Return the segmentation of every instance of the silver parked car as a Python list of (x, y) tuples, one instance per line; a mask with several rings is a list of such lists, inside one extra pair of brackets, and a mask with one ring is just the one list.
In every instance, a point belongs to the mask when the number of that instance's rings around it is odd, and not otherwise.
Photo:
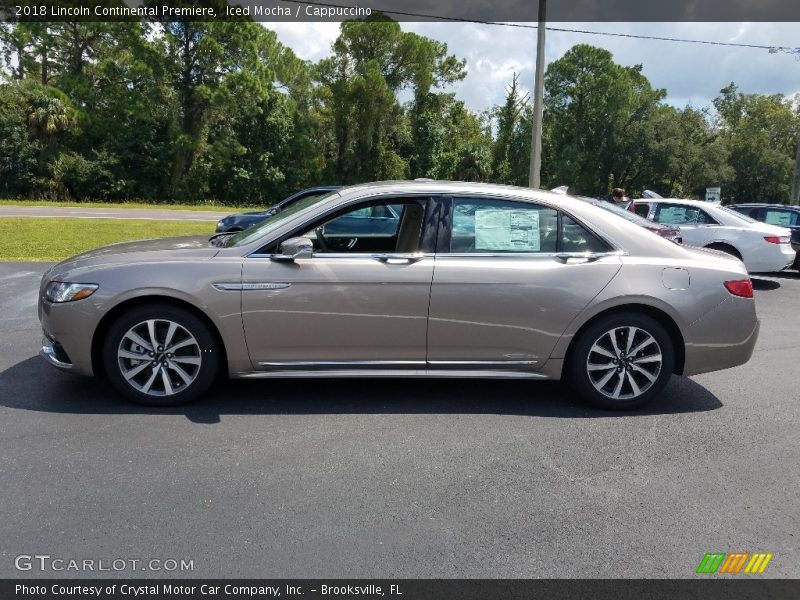
[[(387, 182), (352, 187), (298, 202), (257, 227), (223, 237), (187, 237), (118, 244), (91, 251), (58, 264), (43, 276), (38, 309), (44, 332), (42, 355), (54, 366), (84, 375), (105, 375), (118, 390), (134, 401), (150, 404), (172, 404), (188, 401), (202, 394), (222, 372), (236, 378), (406, 376), (564, 379), (586, 400), (608, 408), (633, 408), (659, 394), (672, 374), (690, 375), (737, 366), (750, 358), (758, 331), (751, 283), (741, 262), (717, 252), (678, 246), (610, 212), (568, 196), (505, 186), (441, 182)], [(397, 217), (390, 228), (341, 233), (327, 224), (370, 207), (390, 207)]]
[(634, 207), (637, 214), (656, 223), (680, 226), (684, 244), (708, 248), (727, 253), (743, 261), (750, 273), (780, 271), (789, 266), (795, 261), (796, 252), (791, 246), (791, 233), (789, 229), (760, 222), (726, 207), (706, 201), (662, 198), (635, 201)]

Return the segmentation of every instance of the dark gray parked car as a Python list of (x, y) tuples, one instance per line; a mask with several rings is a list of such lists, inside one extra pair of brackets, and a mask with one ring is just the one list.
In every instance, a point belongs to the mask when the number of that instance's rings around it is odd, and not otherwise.
[(748, 203), (727, 206), (729, 208), (758, 221), (791, 229), (791, 246), (798, 253), (792, 266), (793, 269), (800, 270), (800, 206), (792, 205)]
[(300, 200), (315, 196), (322, 196), (338, 189), (340, 186), (318, 186), (316, 187), (307, 188), (289, 196), (271, 207), (262, 211), (258, 211), (239, 213), (229, 215), (218, 221), (216, 229), (216, 233), (235, 232), (242, 231), (271, 217)]

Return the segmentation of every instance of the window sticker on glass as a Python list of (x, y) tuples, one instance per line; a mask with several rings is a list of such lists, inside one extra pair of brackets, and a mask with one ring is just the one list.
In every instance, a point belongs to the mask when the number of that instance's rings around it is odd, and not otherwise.
[(769, 224), (781, 226), (791, 226), (791, 214), (787, 211), (778, 211), (766, 210), (765, 221), (768, 225)]
[(685, 207), (677, 206), (665, 206), (660, 208), (658, 218), (658, 222), (665, 223), (687, 223), (690, 215), (687, 215), (687, 210)]
[(480, 209), (475, 211), (475, 250), (534, 252), (539, 251), (540, 247), (539, 212), (534, 210)]

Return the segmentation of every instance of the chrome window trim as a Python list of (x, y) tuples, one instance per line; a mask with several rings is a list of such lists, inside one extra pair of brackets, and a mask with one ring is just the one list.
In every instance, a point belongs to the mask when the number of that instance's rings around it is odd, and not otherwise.
[[(624, 246), (605, 234), (600, 232), (594, 227), (568, 209), (554, 204), (549, 199), (512, 194), (504, 194), (496, 191), (484, 192), (467, 190), (461, 191), (438, 191), (434, 190), (403, 192), (398, 192), (392, 190), (358, 196), (340, 203), (309, 220), (314, 221), (325, 217), (339, 210), (355, 204), (377, 200), (385, 201), (393, 198), (402, 199), (431, 199), (447, 197), (453, 198), (506, 200), (529, 204), (539, 205), (562, 213), (570, 217), (605, 243), (614, 251), (618, 251), (623, 255), (629, 255)], [(274, 254), (258, 253), (259, 249), (283, 236), (286, 232), (275, 235), (272, 239), (263, 239), (252, 242), (255, 249), (243, 255), (244, 258), (267, 258)], [(288, 230), (301, 227), (295, 223), (285, 229)], [(337, 194), (341, 199), (342, 193), (338, 189)], [(538, 253), (526, 253), (532, 255)]]
[[(446, 194), (431, 191), (421, 192), (417, 191), (405, 193), (396, 191), (389, 191), (380, 193), (374, 193), (362, 196), (358, 196), (337, 204), (312, 217), (308, 222), (313, 222), (327, 217), (337, 212), (342, 209), (364, 202), (381, 201), (391, 200), (393, 197), (399, 200), (420, 199), (427, 200), (437, 197), (441, 197)], [(286, 232), (296, 228), (299, 230), (303, 227), (296, 224), (288, 226), (295, 221), (289, 221), (286, 225), (284, 233), (279, 233), (270, 239), (263, 238), (251, 243), (256, 247), (253, 251), (244, 254), (244, 258), (249, 258), (252, 256), (260, 258), (271, 255), (258, 253), (259, 249), (274, 242), (287, 234)], [(342, 198), (341, 188), (335, 192)]]
[(471, 257), (512, 258), (559, 258), (563, 257), (576, 258), (601, 258), (609, 256), (623, 256), (628, 254), (624, 251), (620, 250), (612, 250), (614, 251), (602, 252), (551, 252), (543, 253), (531, 252), (527, 253), (521, 252), (491, 253), (451, 253), (447, 252), (437, 253), (436, 257)]
[[(614, 250), (627, 254), (622, 245), (611, 239), (606, 235), (597, 231), (597, 229), (587, 223), (583, 219), (564, 207), (550, 203), (547, 199), (533, 198), (529, 198), (524, 196), (504, 195), (488, 193), (472, 192), (465, 192), (461, 193), (452, 193), (448, 195), (454, 200), (459, 198), (472, 199), (481, 199), (502, 200), (519, 202), (525, 204), (532, 204), (541, 206), (559, 212), (568, 216)], [(527, 253), (530, 254), (538, 254), (536, 253)]]
[[(555, 258), (563, 257), (580, 258), (600, 258), (612, 256), (628, 256), (627, 250), (611, 250), (606, 252), (552, 252), (542, 253), (532, 252), (476, 253), (451, 253), (447, 252), (427, 253), (374, 253), (370, 254), (348, 253), (315, 253), (311, 259), (299, 259), (303, 260), (312, 260), (317, 257), (324, 258), (367, 258), (376, 260), (389, 259), (417, 259), (445, 257), (472, 258)], [(245, 257), (267, 259), (272, 258), (275, 254), (254, 254)]]
[[(411, 253), (329, 253), (315, 252), (311, 259), (299, 259), (300, 261), (307, 260), (312, 260), (317, 257), (322, 258), (364, 258), (376, 260), (396, 259), (419, 260), (430, 257), (436, 256), (432, 253), (417, 252)], [(273, 253), (263, 254), (252, 253), (244, 258), (271, 258), (277, 255)]]

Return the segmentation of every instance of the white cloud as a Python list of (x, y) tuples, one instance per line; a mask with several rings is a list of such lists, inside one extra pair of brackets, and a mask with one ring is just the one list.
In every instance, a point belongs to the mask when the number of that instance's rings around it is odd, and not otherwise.
[[(745, 92), (794, 94), (800, 87), (800, 61), (797, 56), (784, 53), (770, 54), (767, 50), (671, 42), (547, 31), (546, 59), (548, 63), (558, 58), (576, 43), (587, 43), (609, 49), (618, 63), (627, 65), (642, 64), (644, 73), (654, 86), (667, 89), (669, 102), (677, 106), (691, 105), (697, 107), (708, 105), (722, 87), (733, 81)], [(472, 110), (480, 111), (502, 102), (506, 86), (516, 71), (523, 93), (532, 90), (535, 64), (536, 29), (462, 23), (400, 23), (403, 28), (447, 43), (450, 52), (467, 61), (467, 77), (451, 88)], [(551, 23), (556, 27), (633, 34), (791, 47), (800, 44), (800, 23)], [(281, 41), (292, 48), (302, 59), (317, 60), (330, 54), (330, 46), (338, 34), (338, 23), (264, 23), (266, 27), (276, 31)]]
[(292, 49), (299, 58), (306, 60), (316, 61), (331, 55), (331, 45), (339, 34), (339, 23), (331, 22), (268, 22), (262, 24), (267, 28), (273, 30), (277, 33), (279, 41)]

